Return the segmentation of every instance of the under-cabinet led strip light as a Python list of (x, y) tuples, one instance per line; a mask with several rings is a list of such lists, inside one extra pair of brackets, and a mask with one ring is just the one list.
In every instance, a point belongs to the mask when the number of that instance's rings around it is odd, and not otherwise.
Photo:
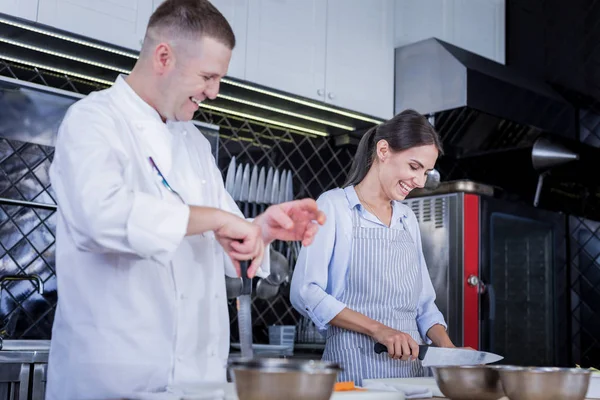
[[(319, 131), (312, 129), (306, 128), (296, 125), (285, 123), (270, 119), (256, 116), (249, 114), (201, 103), (200, 102), (200, 107), (211, 110), (217, 111), (263, 122), (273, 125), (291, 129), (298, 131), (320, 136), (329, 136), (326, 132)], [(75, 73), (65, 70), (48, 66), (41, 64), (15, 58), (0, 53), (0, 58), (9, 61), (49, 71), (92, 81), (110, 86), (114, 85), (114, 82), (107, 80), (97, 78), (82, 74)]]
[[(0, 36), (0, 42), (8, 43), (8, 44), (51, 55), (107, 69), (125, 74), (128, 74), (132, 71), (125, 69), (119, 68), (111, 65), (95, 62), (87, 59), (71, 56), (67, 54), (49, 50), (10, 39)], [(331, 126), (350, 131), (356, 130), (351, 126), (340, 124), (317, 118), (308, 116), (278, 108), (226, 95), (218, 94), (218, 97), (231, 101), (279, 113)]]
[[(285, 100), (291, 102), (299, 104), (359, 120), (376, 124), (384, 122), (384, 120), (372, 118), (362, 115), (337, 109), (321, 104), (314, 103), (309, 101), (296, 98), (268, 90), (255, 87), (228, 79), (223, 77), (222, 82), (227, 84)], [(97, 49), (128, 57), (134, 59), (138, 59), (138, 54), (132, 52), (128, 52), (90, 42), (65, 35), (52, 32), (48, 30), (22, 23), (6, 19), (0, 17), (0, 23), (2, 23), (31, 31), (37, 33)]]
[(108, 46), (99, 45), (92, 42), (74, 38), (66, 35), (55, 33), (45, 29), (36, 27), (26, 24), (6, 19), (0, 17), (0, 23), (2, 23), (20, 28), (31, 31), (37, 33), (82, 45), (93, 48), (136, 59), (138, 58), (138, 54), (131, 52), (124, 51), (115, 49)]

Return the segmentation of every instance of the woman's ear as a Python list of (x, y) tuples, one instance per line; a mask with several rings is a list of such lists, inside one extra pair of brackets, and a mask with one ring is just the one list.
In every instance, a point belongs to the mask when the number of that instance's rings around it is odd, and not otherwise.
[(377, 151), (377, 156), (380, 162), (384, 162), (388, 159), (390, 154), (389, 144), (385, 139), (384, 141), (383, 139), (378, 141), (376, 147)]

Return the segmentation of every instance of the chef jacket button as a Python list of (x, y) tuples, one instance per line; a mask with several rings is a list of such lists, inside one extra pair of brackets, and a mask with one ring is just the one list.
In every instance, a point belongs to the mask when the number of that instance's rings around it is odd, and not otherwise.
[(218, 299), (219, 297), (219, 293), (215, 293), (214, 296), (214, 298)]
[(180, 294), (180, 299), (182, 299), (182, 300), (186, 298), (186, 295), (183, 293)]
[(177, 359), (177, 361), (182, 362), (183, 358), (182, 356), (178, 356)]
[(206, 184), (206, 180), (202, 180), (201, 182), (202, 184)]

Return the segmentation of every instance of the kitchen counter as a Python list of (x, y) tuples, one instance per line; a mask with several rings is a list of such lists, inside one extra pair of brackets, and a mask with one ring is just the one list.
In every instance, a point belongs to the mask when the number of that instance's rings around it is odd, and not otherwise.
[(50, 340), (4, 340), (1, 342), (2, 346), (0, 352), (0, 363), (47, 363), (50, 345)]

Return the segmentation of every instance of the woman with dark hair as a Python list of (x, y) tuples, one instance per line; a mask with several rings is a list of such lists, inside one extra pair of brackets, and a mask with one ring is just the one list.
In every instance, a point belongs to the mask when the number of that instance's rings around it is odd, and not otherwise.
[[(409, 207), (401, 203), (412, 189), (424, 186), (428, 171), (433, 169), (442, 148), (437, 132), (422, 115), (412, 110), (406, 110), (384, 123), (369, 130), (361, 139), (345, 186), (325, 192), (316, 201), (328, 220), (317, 234), (313, 246), (302, 248), (295, 269), (291, 287), (291, 302), (299, 312), (312, 320), (327, 340), (322, 359), (342, 363), (344, 370), (337, 379), (362, 385), (362, 379), (424, 376), (428, 374), (417, 358), (420, 344), (429, 343), (441, 347), (455, 347), (447, 333), (444, 318), (435, 304), (435, 293), (422, 252), (421, 237), (416, 217)], [(373, 347), (376, 342), (384, 344), (389, 353), (376, 354)]]

